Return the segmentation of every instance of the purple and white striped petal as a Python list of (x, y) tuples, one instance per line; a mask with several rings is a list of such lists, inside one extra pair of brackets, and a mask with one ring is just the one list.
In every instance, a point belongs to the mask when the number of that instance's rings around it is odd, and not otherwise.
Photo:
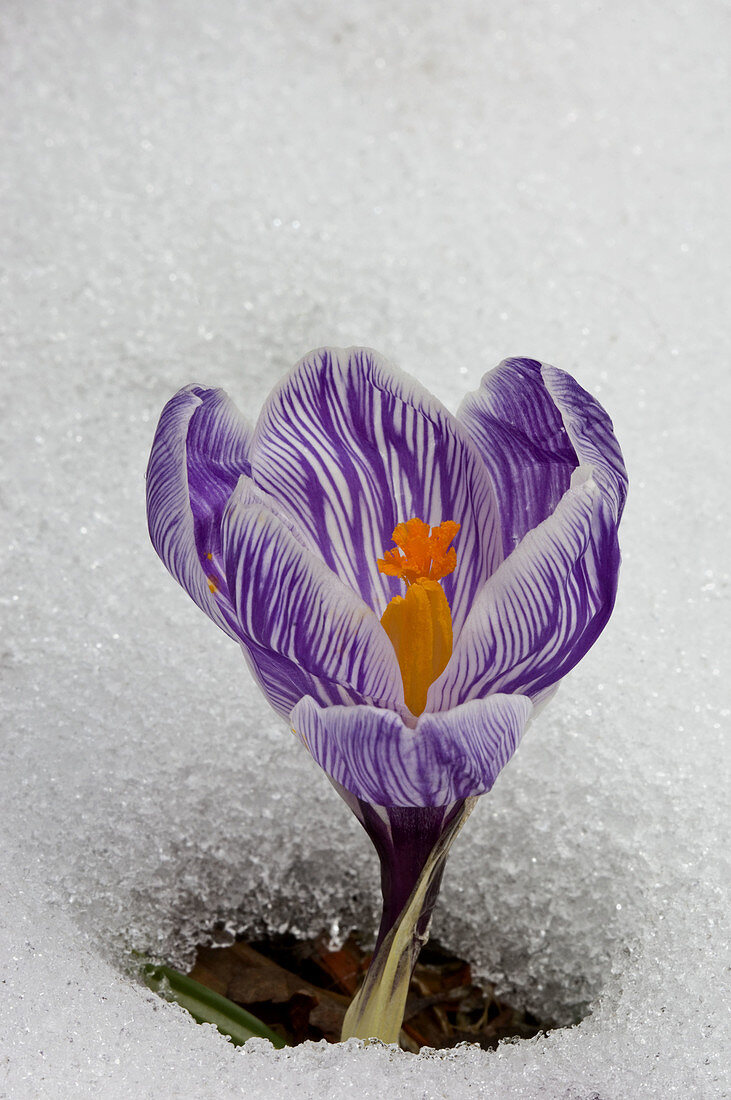
[(443, 714), (423, 714), (414, 730), (407, 727), (396, 714), (370, 706), (338, 706), (321, 708), (311, 697), (301, 700), (290, 715), (293, 728), (319, 765), (337, 783), (366, 803), (383, 806), (437, 807), (487, 792), (517, 747), (533, 708), (526, 696), (493, 695), (486, 699), (473, 701)]
[(186, 443), (187, 472), (190, 503), (194, 518), (196, 543), (203, 568), (208, 572), (222, 569), (220, 529), (224, 509), (241, 475), (250, 475), (249, 453), (253, 431), (224, 391), (192, 385), (186, 389), (201, 400), (190, 421)]
[(499, 504), (504, 554), (508, 556), (526, 533), (551, 515), (559, 501), (569, 487), (571, 476), (579, 461), (567, 433), (562, 416), (544, 380), (541, 363), (532, 359), (510, 358), (484, 376), (478, 390), (467, 395), (456, 414), (471, 436), (489, 470)]
[(235, 611), (239, 636), (244, 642), (250, 663), (272, 704), (286, 717), (303, 695), (312, 695), (325, 705), (372, 703), (404, 711), (403, 686), (395, 652), (373, 611), (302, 543), (297, 534), (267, 503), (260, 490), (247, 477), (242, 477), (226, 508), (222, 525), (222, 549), (227, 588)]
[(546, 387), (562, 416), (571, 443), (582, 464), (591, 468), (593, 478), (601, 487), (616, 523), (620, 522), (627, 494), (628, 480), (621, 450), (614, 434), (612, 422), (601, 404), (579, 385), (571, 375), (552, 366), (543, 365), (542, 373)]
[(442, 711), (495, 692), (520, 692), (536, 699), (565, 675), (589, 649), (606, 624), (614, 604), (620, 558), (616, 532), (627, 489), (626, 473), (610, 421), (602, 407), (568, 376), (554, 368), (543, 368), (545, 381), (562, 416), (571, 443), (582, 464), (574, 474), (573, 484), (550, 517), (529, 532), (485, 585), (455, 645), (453, 655), (442, 676), (430, 687), (426, 705), (428, 711)]
[(306, 356), (271, 394), (257, 423), (252, 448), (252, 478), (288, 509), (310, 543), (316, 545), (324, 562), (380, 615), (391, 597), (401, 592), (398, 580), (379, 574), (376, 562), (389, 547), (395, 525), (415, 516), (434, 526), (449, 518), (462, 524), (456, 541), (458, 568), (444, 582), (457, 635), (477, 592), (502, 559), (502, 544), (494, 492), (486, 468), (467, 432), (444, 407), (414, 380), (387, 365), (378, 354), (368, 349), (321, 349)]
[[(227, 422), (219, 391), (206, 391), (196, 386), (189, 386), (179, 391), (164, 407), (156, 430), (147, 471), (146, 487), (148, 524), (152, 543), (166, 567), (207, 615), (232, 637), (238, 637), (231, 623), (231, 608), (226, 606), (224, 594), (214, 599), (208, 579), (209, 568), (206, 559), (206, 536), (212, 525), (208, 515), (213, 509), (205, 504), (202, 471), (205, 460), (201, 447), (208, 423), (208, 436), (219, 441), (224, 431), (210, 428), (212, 423), (223, 424)], [(190, 471), (188, 441), (191, 436), (193, 440), (192, 457), (192, 479), (198, 488), (195, 506), (191, 500)], [(243, 449), (245, 436), (236, 434), (239, 455)], [(200, 415), (203, 423), (195, 423)]]

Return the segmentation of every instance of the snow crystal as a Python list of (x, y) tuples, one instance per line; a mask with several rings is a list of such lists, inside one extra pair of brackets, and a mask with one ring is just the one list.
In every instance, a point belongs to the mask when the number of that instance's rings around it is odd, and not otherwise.
[[(730, 150), (723, 138), (728, 13), (718, 4), (553, 2), (300, 4), (139, 0), (135, 5), (39, 0), (7, 7), (4, 20), (5, 198), (1, 480), (6, 556), (0, 665), (3, 672), (0, 1094), (14, 1097), (279, 1097), (295, 1087), (301, 1096), (653, 1098), (724, 1096), (726, 1018), (720, 964), (728, 943), (723, 675), (728, 603), (725, 423), (729, 368), (718, 336), (728, 239), (717, 220)], [(377, 862), (353, 817), (254, 688), (239, 653), (169, 578), (148, 544), (143, 475), (156, 418), (169, 395), (190, 380), (223, 386), (252, 418), (273, 382), (308, 349), (324, 344), (368, 344), (417, 377), (452, 408), (505, 355), (533, 355), (572, 371), (611, 411), (632, 478), (618, 608), (605, 634), (532, 728), (517, 756), (469, 821), (451, 855), (433, 934), (516, 1002), (571, 1028), (485, 1053), (473, 1047), (415, 1057), (376, 1045), (312, 1046), (277, 1052), (258, 1040), (239, 1050), (146, 991), (133, 976), (139, 952), (184, 966), (205, 936), (223, 944), (237, 933), (376, 930)]]

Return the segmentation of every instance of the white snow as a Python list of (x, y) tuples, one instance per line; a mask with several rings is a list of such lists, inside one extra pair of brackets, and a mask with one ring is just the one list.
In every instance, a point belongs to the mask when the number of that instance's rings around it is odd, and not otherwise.
[[(726, 1095), (728, 835), (725, 813), (728, 646), (727, 349), (721, 342), (729, 237), (726, 210), (728, 8), (713, 2), (456, 2), (244, 3), (227, 0), (115, 3), (31, 0), (5, 6), (2, 54), (5, 230), (0, 498), (4, 513), (0, 881), (0, 1096), (13, 1097), (340, 1097), (457, 1097), (625, 1100)], [(143, 475), (156, 418), (168, 396), (190, 380), (223, 386), (252, 418), (270, 387), (306, 350), (324, 344), (369, 344), (412, 373), (451, 407), (504, 355), (532, 355), (572, 371), (610, 410), (631, 471), (631, 497), (622, 532), (624, 563), (617, 611), (604, 636), (544, 712), (492, 793), (483, 799), (452, 853), (433, 934), (520, 1003), (576, 1027), (486, 1053), (473, 1048), (416, 1057), (385, 1048), (305, 1046), (280, 1053), (257, 1041), (238, 1051), (138, 985), (130, 966), (135, 951), (183, 965), (214, 925), (221, 943), (238, 931), (374, 931), (377, 914), (377, 861), (344, 804), (256, 692), (239, 653), (169, 578), (148, 544)]]

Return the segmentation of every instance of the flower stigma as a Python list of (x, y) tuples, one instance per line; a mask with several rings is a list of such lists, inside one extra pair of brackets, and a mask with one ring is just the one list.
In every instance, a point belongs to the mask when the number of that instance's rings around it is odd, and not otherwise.
[(396, 652), (403, 681), (405, 702), (410, 711), (417, 717), (423, 712), (429, 687), (445, 668), (451, 656), (453, 643), (451, 611), (440, 580), (454, 571), (456, 564), (456, 550), (449, 545), (460, 529), (460, 524), (450, 520), (431, 528), (421, 519), (413, 518), (393, 529), (392, 539), (396, 545), (377, 561), (379, 572), (404, 580), (406, 584), (406, 596), (395, 596), (385, 609), (381, 622)]

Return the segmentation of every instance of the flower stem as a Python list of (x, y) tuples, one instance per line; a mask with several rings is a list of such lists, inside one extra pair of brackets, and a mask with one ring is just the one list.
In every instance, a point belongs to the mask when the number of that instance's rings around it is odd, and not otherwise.
[[(467, 799), (454, 814), (445, 815), (446, 824), (426, 856), (407, 901), (385, 934), (382, 926), (378, 944), (363, 985), (349, 1007), (342, 1029), (342, 1040), (353, 1037), (364, 1039), (376, 1038), (389, 1043), (398, 1043), (411, 976), (421, 948), (428, 938), (431, 913), (436, 900), (448, 852), (477, 799)], [(384, 893), (384, 917), (388, 908), (388, 898)]]

